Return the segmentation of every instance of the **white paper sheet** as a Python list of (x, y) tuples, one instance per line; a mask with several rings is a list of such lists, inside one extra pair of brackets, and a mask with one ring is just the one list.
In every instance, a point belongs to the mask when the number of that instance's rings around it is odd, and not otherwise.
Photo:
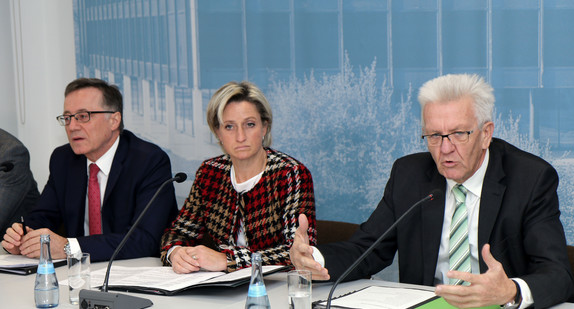
[[(37, 266), (40, 259), (34, 258), (29, 258), (25, 256), (19, 255), (4, 254), (0, 254), (0, 268), (16, 268), (32, 266)], [(54, 263), (65, 260), (64, 258), (60, 260), (53, 260)]]
[[(434, 292), (416, 289), (392, 287), (370, 286), (369, 287), (341, 296), (331, 301), (331, 307), (336, 308), (376, 309), (402, 309), (409, 308), (418, 304), (435, 296)], [(326, 301), (318, 303), (323, 306), (326, 305)]]
[[(173, 271), (171, 267), (136, 267), (112, 266), (108, 283), (109, 286), (139, 287), (153, 289), (159, 289), (167, 291), (176, 291), (197, 285), (202, 284), (221, 282), (231, 282), (239, 279), (250, 278), (251, 274), (251, 268), (244, 268), (231, 273), (217, 272), (201, 271), (188, 274), (178, 274)], [(91, 272), (91, 284), (92, 288), (102, 286), (105, 276), (106, 268)], [(285, 267), (283, 266), (263, 266), (264, 273)], [(67, 280), (62, 280), (59, 284), (64, 285), (68, 284)]]

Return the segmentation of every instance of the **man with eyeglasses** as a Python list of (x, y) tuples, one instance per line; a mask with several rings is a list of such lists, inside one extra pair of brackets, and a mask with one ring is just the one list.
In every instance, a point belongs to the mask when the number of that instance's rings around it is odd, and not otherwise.
[(547, 307), (566, 301), (572, 296), (574, 285), (567, 254), (565, 237), (561, 221), (557, 194), (558, 176), (554, 168), (542, 159), (519, 149), (500, 139), (493, 138), (494, 124), (492, 120), (494, 105), (493, 88), (477, 75), (456, 74), (438, 77), (425, 83), (420, 89), (418, 98), (421, 105), (423, 138), (427, 141), (428, 152), (409, 155), (399, 159), (394, 164), (381, 201), (370, 217), (348, 241), (310, 247), (306, 234), (308, 220), (301, 214), (295, 240), (290, 252), (291, 259), (296, 268), (311, 270), (316, 280), (335, 280), (404, 213), (415, 203), (437, 188), (444, 192), (416, 208), (367, 257), (345, 280), (364, 278), (375, 274), (393, 262), (394, 255), (398, 251), (400, 282), (437, 287), (434, 292), (456, 307), (464, 308), (501, 305), (506, 308)]
[[(50, 234), (52, 258), (57, 259), (81, 252), (89, 252), (93, 261), (108, 260), (125, 235), (161, 184), (172, 177), (170, 160), (166, 153), (157, 146), (135, 136), (132, 132), (123, 129), (122, 96), (118, 88), (102, 80), (93, 78), (81, 78), (69, 83), (65, 90), (64, 113), (56, 118), (65, 129), (70, 143), (59, 147), (53, 152), (50, 161), (50, 176), (37, 204), (25, 219), (26, 228), (16, 222), (7, 231), (1, 244), (8, 252), (37, 258), (40, 253), (39, 239), (41, 234)], [(167, 185), (161, 192), (119, 254), (118, 259), (151, 256), (159, 256), (159, 243), (164, 229), (175, 217), (177, 210), (173, 185)]]

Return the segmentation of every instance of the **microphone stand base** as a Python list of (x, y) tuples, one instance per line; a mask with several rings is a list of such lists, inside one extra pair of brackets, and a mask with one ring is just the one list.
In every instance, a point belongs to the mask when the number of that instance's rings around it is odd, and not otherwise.
[(101, 309), (105, 308), (110, 309), (140, 309), (149, 307), (154, 304), (148, 299), (127, 295), (123, 294), (90, 290), (80, 290), (79, 297), (79, 308), (84, 309)]

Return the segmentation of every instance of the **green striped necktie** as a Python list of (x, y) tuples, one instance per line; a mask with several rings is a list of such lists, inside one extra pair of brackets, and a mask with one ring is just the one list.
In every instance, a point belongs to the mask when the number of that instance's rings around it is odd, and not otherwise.
[[(466, 205), (465, 201), (468, 190), (462, 185), (458, 184), (452, 189), (456, 202), (455, 210), (451, 221), (449, 245), (449, 270), (454, 270), (466, 272), (471, 272), (470, 251), (468, 236), (468, 218)], [(450, 279), (450, 284), (454, 285), (469, 284), (461, 279)]]

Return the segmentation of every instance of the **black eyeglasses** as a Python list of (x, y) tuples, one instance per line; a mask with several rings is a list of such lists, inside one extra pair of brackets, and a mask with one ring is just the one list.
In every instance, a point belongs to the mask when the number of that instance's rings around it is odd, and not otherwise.
[(61, 126), (66, 126), (70, 124), (71, 122), (72, 117), (75, 118), (78, 123), (87, 123), (91, 118), (91, 114), (113, 113), (116, 113), (113, 111), (83, 111), (75, 114), (69, 114), (61, 115), (56, 117)]
[(424, 135), (421, 136), (422, 139), (426, 139), (429, 146), (437, 146), (441, 144), (444, 138), (447, 138), (453, 145), (463, 144), (469, 141), (469, 136), (475, 131), (457, 131), (447, 134), (440, 134), (436, 133), (432, 134)]

